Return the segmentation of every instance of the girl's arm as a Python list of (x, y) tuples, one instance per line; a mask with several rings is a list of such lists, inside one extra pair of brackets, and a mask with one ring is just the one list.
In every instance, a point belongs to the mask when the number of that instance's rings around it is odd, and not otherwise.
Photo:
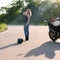
[(27, 16), (27, 12), (25, 12), (27, 11), (23, 12), (23, 15)]

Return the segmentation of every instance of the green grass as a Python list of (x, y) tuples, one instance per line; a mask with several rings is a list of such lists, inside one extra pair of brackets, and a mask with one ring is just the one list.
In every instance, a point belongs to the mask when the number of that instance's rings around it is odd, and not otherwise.
[(2, 32), (8, 29), (7, 25), (8, 24), (2, 23), (0, 25), (0, 32)]

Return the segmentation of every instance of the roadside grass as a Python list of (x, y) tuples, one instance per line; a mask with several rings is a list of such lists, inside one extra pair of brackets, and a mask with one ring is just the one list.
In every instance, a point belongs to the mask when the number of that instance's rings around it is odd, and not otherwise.
[(7, 24), (3, 23), (1, 23), (0, 26), (0, 33), (8, 29)]

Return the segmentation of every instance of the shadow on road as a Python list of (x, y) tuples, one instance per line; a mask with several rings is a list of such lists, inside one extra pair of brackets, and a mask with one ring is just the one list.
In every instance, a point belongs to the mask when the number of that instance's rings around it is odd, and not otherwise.
[(46, 42), (40, 46), (36, 48), (29, 51), (24, 57), (29, 57), (35, 55), (33, 56), (38, 56), (44, 54), (45, 54), (46, 57), (52, 59), (53, 59), (55, 55), (55, 51), (58, 50), (60, 50), (60, 43), (57, 42), (53, 43), (50, 41), (48, 42)]
[(17, 43), (13, 43), (15, 44), (11, 44), (0, 48), (0, 50), (2, 50), (10, 47), (13, 46), (20, 45)]

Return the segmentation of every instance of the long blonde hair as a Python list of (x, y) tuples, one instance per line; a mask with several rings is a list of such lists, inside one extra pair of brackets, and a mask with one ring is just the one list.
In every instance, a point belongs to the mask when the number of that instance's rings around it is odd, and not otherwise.
[(29, 14), (30, 18), (32, 15), (32, 11), (29, 9), (27, 9), (28, 13), (26, 14)]
[(32, 11), (29, 9), (27, 9), (24, 13), (23, 11), (23, 15), (27, 16), (28, 14), (31, 18), (32, 14)]

